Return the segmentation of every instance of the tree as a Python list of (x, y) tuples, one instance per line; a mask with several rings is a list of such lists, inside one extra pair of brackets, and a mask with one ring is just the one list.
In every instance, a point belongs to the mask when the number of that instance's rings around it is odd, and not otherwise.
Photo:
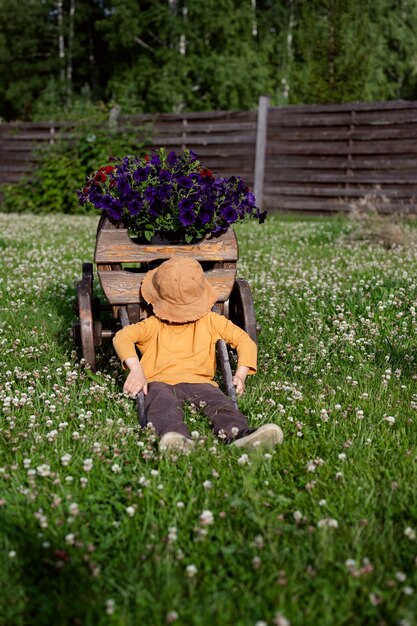
[(382, 75), (382, 69), (377, 59), (377, 52), (381, 34), (377, 24), (371, 20), (372, 0), (309, 0), (308, 4), (303, 0), (298, 0), (296, 7), (296, 20), (294, 42), (294, 59), (291, 69), (290, 103), (333, 103), (357, 100), (366, 100), (378, 97)]

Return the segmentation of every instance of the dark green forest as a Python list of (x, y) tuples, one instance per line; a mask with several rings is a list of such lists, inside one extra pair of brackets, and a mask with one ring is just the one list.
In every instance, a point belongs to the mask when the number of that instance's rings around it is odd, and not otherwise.
[(72, 117), (89, 108), (119, 106), (124, 113), (189, 111), (219, 109), (247, 109), (256, 107), (260, 94), (269, 94), (273, 105), (309, 103), (338, 103), (358, 100), (415, 99), (417, 95), (417, 0), (0, 0), (0, 117), (4, 120), (35, 120)]

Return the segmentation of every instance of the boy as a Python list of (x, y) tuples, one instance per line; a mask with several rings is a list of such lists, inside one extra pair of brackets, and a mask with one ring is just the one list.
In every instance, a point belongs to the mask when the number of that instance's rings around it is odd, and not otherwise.
[[(221, 391), (213, 379), (216, 368), (215, 348), (217, 340), (221, 338), (238, 351), (238, 365), (233, 380), (238, 395), (243, 394), (246, 376), (256, 372), (257, 346), (247, 333), (222, 316), (210, 311), (217, 300), (217, 294), (207, 280), (200, 264), (194, 259), (183, 256), (176, 256), (163, 263), (157, 268), (148, 272), (141, 285), (142, 297), (153, 306), (154, 315), (138, 323), (127, 326), (118, 332), (113, 339), (115, 349), (124, 367), (130, 370), (123, 389), (134, 397), (142, 390), (145, 398), (145, 415), (161, 438), (159, 444), (160, 450), (175, 449), (185, 450), (193, 445), (190, 433), (184, 422), (182, 405), (184, 401), (190, 401), (200, 408), (210, 420), (215, 433), (236, 447), (254, 447), (258, 445), (269, 448), (283, 441), (283, 433), (276, 424), (267, 424), (255, 430), (250, 428), (247, 419)], [(139, 348), (142, 358), (138, 359), (135, 346)]]

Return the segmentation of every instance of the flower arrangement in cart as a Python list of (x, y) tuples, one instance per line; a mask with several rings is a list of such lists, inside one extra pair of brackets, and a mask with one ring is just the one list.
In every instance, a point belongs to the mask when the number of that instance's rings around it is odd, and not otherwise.
[(113, 223), (122, 223), (136, 236), (150, 240), (157, 233), (168, 237), (174, 233), (182, 234), (188, 244), (209, 234), (221, 234), (236, 222), (255, 217), (261, 223), (265, 220), (266, 211), (262, 212), (256, 206), (255, 197), (243, 180), (237, 176), (226, 178), (215, 177), (210, 169), (203, 167), (195, 154), (188, 149), (181, 156), (161, 148), (151, 155), (139, 156), (129, 155), (117, 160), (111, 165), (103, 166), (89, 178), (83, 189), (77, 192), (81, 205), (89, 204), (102, 211)]

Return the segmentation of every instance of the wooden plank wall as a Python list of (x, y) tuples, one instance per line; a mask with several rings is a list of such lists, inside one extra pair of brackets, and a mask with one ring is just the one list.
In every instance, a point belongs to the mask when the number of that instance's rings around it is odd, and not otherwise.
[(24, 175), (29, 175), (37, 160), (37, 150), (42, 150), (42, 146), (52, 143), (57, 140), (58, 134), (61, 130), (63, 125), (57, 122), (42, 122), (38, 123), (24, 122), (12, 122), (10, 123), (0, 123), (0, 185), (7, 183), (12, 183), (16, 182)]
[(371, 194), (377, 197), (377, 206), (384, 211), (417, 210), (417, 102), (389, 101), (378, 103), (356, 103), (343, 105), (309, 106), (299, 106), (269, 109), (264, 201), (266, 207), (283, 211), (322, 212), (350, 210), (352, 202)]
[[(353, 202), (370, 193), (380, 198), (380, 206), (387, 212), (402, 209), (417, 211), (417, 102), (389, 101), (380, 103), (355, 103), (340, 105), (321, 105), (295, 106), (280, 108), (270, 106), (267, 116), (267, 133), (263, 196), (263, 206), (270, 210), (312, 212), (322, 213), (348, 210)], [(223, 111), (130, 116), (119, 118), (119, 127), (137, 129), (138, 142), (145, 138), (149, 144), (179, 151), (186, 147), (191, 148), (206, 166), (211, 168), (219, 176), (241, 175), (252, 187), (254, 183), (257, 121), (257, 110), (249, 111)], [(19, 180), (24, 173), (29, 174), (37, 157), (35, 148), (42, 150), (43, 145), (56, 141), (60, 133), (69, 132), (62, 123), (0, 123), (0, 184)]]
[[(119, 119), (119, 129), (137, 129), (138, 146), (144, 142), (150, 147), (166, 146), (168, 150), (180, 151), (186, 147), (192, 149), (198, 156), (206, 167), (210, 168), (219, 176), (241, 175), (249, 185), (253, 185), (256, 133), (257, 111), (220, 111), (177, 114), (142, 115), (123, 117)], [(17, 182), (22, 175), (29, 174), (42, 147), (59, 139), (59, 135), (63, 133), (68, 134), (68, 127), (63, 124), (51, 122), (39, 123), (0, 123), (0, 184)]]
[[(140, 115), (121, 118), (119, 125), (122, 129), (125, 123), (144, 128), (143, 136), (152, 135), (147, 147), (165, 147), (169, 150), (180, 152), (185, 148), (193, 150), (205, 166), (213, 170), (216, 175), (223, 176), (240, 175), (248, 184), (253, 185), (257, 116), (257, 110), (250, 111), (227, 111), (193, 112), (177, 114), (160, 114), (154, 117)], [(147, 126), (154, 130), (146, 131)]]

